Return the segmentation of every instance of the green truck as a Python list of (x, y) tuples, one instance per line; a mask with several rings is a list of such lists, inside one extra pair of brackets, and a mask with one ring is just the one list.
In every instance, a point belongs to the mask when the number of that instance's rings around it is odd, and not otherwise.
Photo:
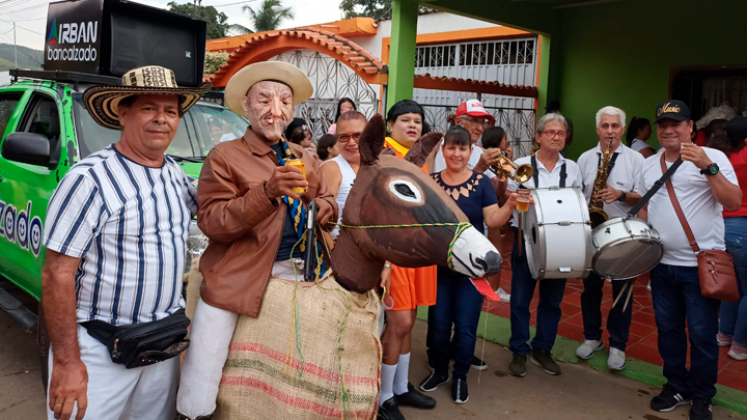
[[(48, 202), (61, 179), (69, 169), (83, 158), (119, 140), (120, 132), (96, 125), (82, 103), (82, 93), (87, 86), (98, 84), (120, 84), (120, 78), (80, 73), (52, 71), (13, 71), (14, 82), (0, 87), (0, 197), (0, 280), (8, 281), (38, 301), (41, 297), (42, 282), (41, 275), (45, 260), (43, 241), (45, 218)], [(182, 119), (175, 137), (166, 153), (181, 164), (186, 174), (196, 179), (199, 175), (204, 158), (215, 144), (242, 136), (248, 126), (248, 121), (218, 104), (223, 100), (220, 95), (214, 95), (194, 106)], [(0, 307), (15, 322), (30, 331), (36, 330), (37, 316), (4, 287), (0, 287)], [(193, 221), (188, 247), (187, 268), (191, 263), (192, 256), (201, 253), (207, 242)]]

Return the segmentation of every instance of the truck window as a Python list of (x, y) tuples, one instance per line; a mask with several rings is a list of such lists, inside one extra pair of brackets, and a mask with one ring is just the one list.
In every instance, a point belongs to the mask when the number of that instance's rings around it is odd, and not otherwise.
[(20, 100), (22, 96), (22, 92), (13, 93), (3, 94), (0, 95), (0, 140), (4, 135), (5, 131), (12, 115)]
[(52, 161), (56, 161), (60, 152), (57, 148), (60, 137), (60, 120), (56, 101), (51, 97), (45, 94), (38, 93), (34, 93), (29, 101), (17, 131), (39, 134), (44, 136), (50, 141), (50, 151), (52, 151)]
[[(77, 93), (73, 97), (76, 128), (79, 141), (81, 158), (103, 149), (110, 145), (120, 140), (121, 135), (121, 131), (109, 129), (97, 124), (89, 114), (82, 101), (82, 94)], [(166, 151), (166, 154), (187, 157), (201, 157), (199, 149), (193, 146), (183, 117), (179, 124), (177, 132), (170, 146)]]
[(247, 121), (235, 113), (222, 107), (197, 103), (189, 112), (195, 118), (195, 122), (200, 140), (200, 147), (204, 157), (216, 145), (221, 142), (233, 140), (242, 137), (245, 133), (249, 125)]

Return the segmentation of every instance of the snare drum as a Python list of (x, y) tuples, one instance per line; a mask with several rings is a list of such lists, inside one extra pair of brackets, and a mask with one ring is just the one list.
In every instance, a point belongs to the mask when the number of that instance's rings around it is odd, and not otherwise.
[(649, 271), (657, 265), (663, 256), (663, 244), (657, 231), (649, 224), (639, 218), (631, 218), (626, 221), (622, 218), (616, 218), (603, 223), (592, 231), (592, 241), (596, 251), (592, 260), (593, 269), (601, 278), (620, 279), (626, 279), (636, 277)]
[(591, 261), (593, 254), (591, 235), (591, 227), (587, 203), (583, 193), (579, 188), (555, 188), (531, 190), (535, 203), (525, 215), (524, 234), (529, 269), (534, 279), (570, 278), (586, 278), (591, 270)]

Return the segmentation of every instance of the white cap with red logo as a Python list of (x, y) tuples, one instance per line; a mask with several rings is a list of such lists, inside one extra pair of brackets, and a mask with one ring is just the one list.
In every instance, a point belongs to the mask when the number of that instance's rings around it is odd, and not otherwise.
[(495, 120), (493, 116), (487, 112), (479, 100), (474, 99), (463, 102), (457, 107), (456, 116), (457, 119), (463, 115), (467, 115), (480, 118), (480, 117), (487, 118), (491, 120)]

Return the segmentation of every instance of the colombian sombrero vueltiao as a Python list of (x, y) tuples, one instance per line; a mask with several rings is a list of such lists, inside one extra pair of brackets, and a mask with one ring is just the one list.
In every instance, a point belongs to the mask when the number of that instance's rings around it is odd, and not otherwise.
[(121, 129), (118, 118), (118, 105), (124, 98), (136, 95), (178, 95), (180, 100), (180, 106), (182, 114), (186, 113), (204, 94), (210, 90), (211, 84), (205, 83), (198, 87), (178, 87), (173, 70), (158, 66), (145, 66), (128, 71), (122, 78), (122, 86), (96, 86), (86, 89), (83, 96), (83, 101), (90, 114), (97, 123), (105, 127), (113, 129)]
[(313, 87), (307, 76), (297, 67), (288, 63), (277, 61), (266, 61), (248, 65), (237, 72), (232, 76), (226, 85), (225, 92), (225, 99), (227, 107), (232, 111), (240, 115), (245, 115), (242, 103), (249, 89), (254, 85), (262, 81), (268, 81), (279, 82), (289, 86), (293, 93), (293, 104), (297, 105), (311, 97), (313, 93)]

